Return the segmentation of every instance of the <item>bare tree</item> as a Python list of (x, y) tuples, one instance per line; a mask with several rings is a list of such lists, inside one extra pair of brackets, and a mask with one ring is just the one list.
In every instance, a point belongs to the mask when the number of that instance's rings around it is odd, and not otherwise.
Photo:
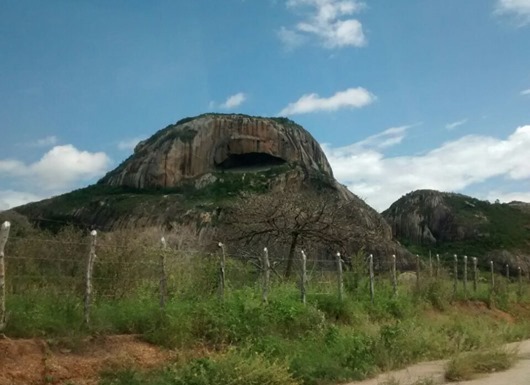
[[(369, 241), (370, 233), (376, 236), (381, 234), (381, 230), (367, 225), (367, 221), (372, 223), (371, 212), (365, 212), (357, 200), (348, 200), (340, 199), (331, 192), (327, 194), (317, 194), (313, 192), (271, 192), (267, 194), (245, 196), (228, 210), (226, 222), (229, 226), (226, 232), (226, 239), (246, 242), (248, 244), (259, 242), (271, 242), (280, 243), (288, 249), (286, 265), (284, 275), (288, 278), (292, 273), (296, 248), (302, 245), (306, 248), (310, 245), (320, 249), (326, 249), (330, 251), (330, 258), (338, 251), (348, 251), (354, 245), (360, 247), (361, 242)], [(384, 224), (378, 222), (377, 227)]]

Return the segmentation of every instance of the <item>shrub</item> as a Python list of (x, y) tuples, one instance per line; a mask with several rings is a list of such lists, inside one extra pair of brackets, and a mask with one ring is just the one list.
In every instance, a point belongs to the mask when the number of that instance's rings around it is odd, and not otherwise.
[(464, 381), (474, 379), (478, 373), (486, 373), (502, 371), (508, 369), (514, 364), (516, 355), (514, 351), (509, 351), (501, 349), (495, 349), (486, 351), (468, 353), (460, 355), (454, 358), (448, 363), (445, 375), (446, 379), (450, 381)]
[(297, 385), (298, 383), (291, 375), (286, 365), (276, 362), (269, 361), (262, 356), (253, 354), (247, 356), (239, 353), (230, 353), (213, 358), (199, 359), (192, 362), (184, 367), (174, 371), (174, 379), (171, 383), (175, 385), (216, 385), (220, 384), (231, 385)]

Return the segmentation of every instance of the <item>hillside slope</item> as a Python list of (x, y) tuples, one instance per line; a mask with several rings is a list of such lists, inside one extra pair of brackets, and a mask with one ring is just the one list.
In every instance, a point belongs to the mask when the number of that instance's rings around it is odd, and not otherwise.
[(136, 147), (134, 154), (94, 185), (39, 202), (18, 207), (13, 210), (44, 227), (55, 228), (69, 223), (86, 228), (93, 228), (110, 231), (115, 229), (144, 227), (175, 228), (175, 224), (186, 227), (200, 239), (213, 241), (213, 235), (227, 224), (234, 223), (234, 218), (229, 218), (230, 207), (239, 206), (259, 195), (271, 195), (292, 205), (292, 212), (301, 208), (311, 210), (302, 194), (316, 196), (319, 201), (347, 208), (343, 216), (357, 225), (355, 230), (346, 236), (347, 229), (327, 229), (335, 236), (340, 230), (347, 239), (357, 239), (356, 246), (386, 256), (407, 253), (392, 238), (390, 227), (378, 213), (334, 179), (331, 168), (318, 142), (301, 126), (285, 118), (265, 118), (231, 114), (207, 114), (184, 119), (159, 131)]
[(500, 264), (507, 263), (528, 269), (530, 257), (530, 203), (514, 202), (504, 204), (487, 202), (466, 195), (428, 190), (417, 190), (406, 195), (395, 202), (382, 214), (392, 228), (393, 235), (405, 245), (421, 252), (428, 250), (469, 255), (486, 258), (491, 257)]

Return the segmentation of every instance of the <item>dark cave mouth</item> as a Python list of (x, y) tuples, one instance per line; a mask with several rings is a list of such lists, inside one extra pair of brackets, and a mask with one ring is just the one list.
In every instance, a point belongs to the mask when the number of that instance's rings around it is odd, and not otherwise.
[(260, 170), (282, 165), (287, 162), (283, 159), (266, 153), (250, 152), (252, 153), (236, 154), (231, 154), (222, 162), (216, 165), (218, 169), (226, 171), (253, 170)]

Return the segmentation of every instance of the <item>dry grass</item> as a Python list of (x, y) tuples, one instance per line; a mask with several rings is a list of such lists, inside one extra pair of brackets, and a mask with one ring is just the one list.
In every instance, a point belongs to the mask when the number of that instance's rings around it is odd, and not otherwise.
[(452, 359), (447, 366), (445, 377), (448, 381), (464, 381), (474, 379), (480, 374), (497, 372), (506, 370), (513, 366), (516, 360), (516, 352), (514, 351), (499, 348), (486, 351), (480, 351), (462, 354)]

